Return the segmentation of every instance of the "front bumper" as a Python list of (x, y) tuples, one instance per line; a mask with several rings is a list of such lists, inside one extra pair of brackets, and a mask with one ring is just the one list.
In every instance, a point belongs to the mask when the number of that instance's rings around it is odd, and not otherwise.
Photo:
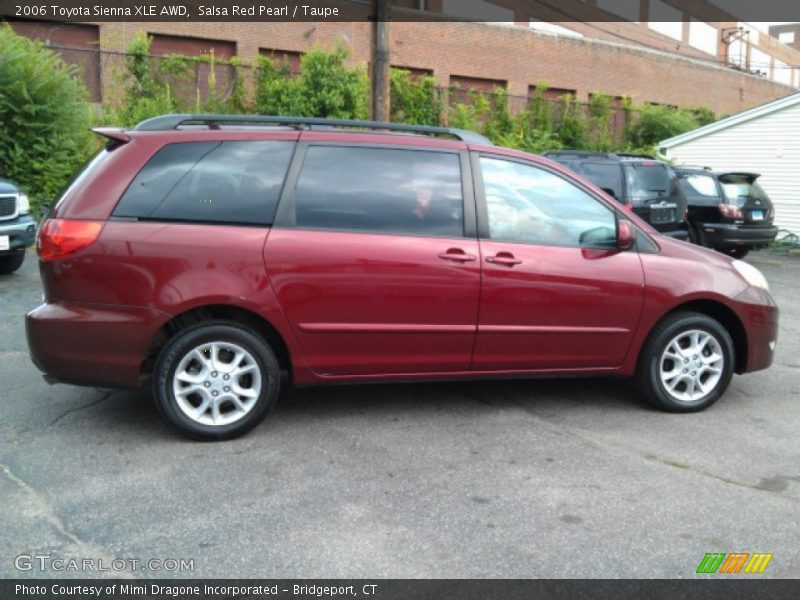
[(44, 303), (26, 315), (26, 333), (31, 359), (49, 382), (58, 381), (80, 385), (133, 388), (139, 386), (142, 361), (157, 331), (170, 317), (153, 309), (141, 307)]
[(706, 244), (714, 248), (753, 247), (764, 247), (773, 243), (778, 233), (778, 228), (771, 225), (760, 227), (749, 227), (728, 223), (699, 223), (698, 228), (701, 233)]
[(777, 342), (778, 330), (779, 310), (771, 294), (767, 290), (750, 286), (733, 300), (734, 306), (744, 325), (747, 338), (747, 359), (744, 365), (739, 365), (737, 372), (750, 372), (768, 368), (773, 362), (775, 346)]
[(9, 251), (0, 250), (0, 254), (22, 250), (34, 244), (36, 235), (37, 224), (34, 218), (30, 215), (22, 215), (10, 220), (0, 220), (0, 236), (9, 236), (10, 246)]

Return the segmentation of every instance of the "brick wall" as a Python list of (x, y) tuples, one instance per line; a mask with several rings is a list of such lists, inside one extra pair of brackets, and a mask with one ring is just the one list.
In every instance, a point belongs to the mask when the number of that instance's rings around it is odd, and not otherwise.
[[(575, 90), (576, 100), (585, 102), (591, 93), (600, 92), (616, 96), (629, 95), (636, 104), (655, 103), (689, 107), (708, 106), (718, 114), (731, 114), (797, 91), (791, 87), (686, 56), (611, 42), (549, 35), (521, 27), (475, 23), (444, 22), (434, 23), (393, 22), (391, 34), (392, 64), (432, 72), (440, 85), (449, 85), (453, 76), (507, 82), (506, 89), (511, 96), (527, 96), (531, 85), (539, 83), (565, 90)], [(262, 48), (272, 51), (304, 52), (316, 44), (329, 48), (340, 42), (350, 48), (352, 64), (368, 64), (370, 48), (370, 25), (365, 22), (319, 23), (93, 23), (99, 28), (100, 50), (125, 51), (138, 32), (225, 41), (235, 44), (237, 55), (246, 63), (253, 63)], [(111, 69), (103, 67), (100, 75), (103, 98), (118, 96), (120, 84)], [(608, 27), (626, 27), (633, 24), (603, 23)]]

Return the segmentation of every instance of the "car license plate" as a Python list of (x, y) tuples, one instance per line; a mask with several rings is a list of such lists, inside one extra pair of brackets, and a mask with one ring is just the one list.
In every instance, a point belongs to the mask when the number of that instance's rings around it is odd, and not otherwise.
[(764, 218), (764, 211), (760, 210), (754, 210), (752, 211), (751, 212), (751, 219), (755, 221), (756, 220), (763, 220)]
[(9, 250), (10, 248), (10, 239), (8, 235), (3, 235), (5, 236), (0, 236), (0, 251), (5, 250)]
[(651, 205), (650, 210), (650, 222), (655, 224), (668, 223), (676, 222), (676, 204), (663, 204), (661, 205)]

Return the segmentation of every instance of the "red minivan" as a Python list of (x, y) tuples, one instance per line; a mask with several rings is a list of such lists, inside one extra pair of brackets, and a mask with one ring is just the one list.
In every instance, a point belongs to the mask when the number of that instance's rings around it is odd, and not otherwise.
[(459, 130), (358, 121), (209, 115), (168, 115), (144, 121), (131, 130), (97, 129), (109, 143), (70, 185), (39, 232), (38, 245), (45, 302), (26, 316), (30, 356), (48, 380), (102, 387), (137, 387), (150, 383), (159, 410), (172, 425), (196, 439), (226, 439), (250, 430), (267, 415), (284, 384), (603, 374), (637, 378), (645, 398), (660, 409), (684, 413), (708, 407), (722, 395), (734, 374), (764, 369), (772, 363), (779, 313), (762, 274), (749, 264), (663, 236), (590, 183), (547, 159), (495, 146), (477, 134)]

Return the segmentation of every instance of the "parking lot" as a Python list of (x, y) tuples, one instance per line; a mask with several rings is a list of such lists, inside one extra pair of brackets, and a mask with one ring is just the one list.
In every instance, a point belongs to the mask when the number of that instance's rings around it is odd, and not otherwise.
[(23, 314), (38, 304), (41, 292), (34, 255), (19, 272), (0, 281), (0, 577), (87, 576), (92, 573), (16, 570), (14, 557), (24, 554), (59, 558), (193, 560), (193, 572), (135, 571), (135, 577), (220, 577), (691, 577), (706, 552), (774, 552), (764, 576), (800, 578), (800, 260), (761, 252), (747, 259), (765, 272), (782, 312), (776, 360), (771, 370), (735, 377), (726, 396), (710, 410), (694, 415), (666, 415), (643, 406), (631, 384), (618, 380), (584, 379), (348, 386), (293, 390), (284, 395), (272, 417), (243, 439), (217, 444), (190, 442), (163, 424), (146, 392), (112, 392), (45, 383), (28, 359)]

